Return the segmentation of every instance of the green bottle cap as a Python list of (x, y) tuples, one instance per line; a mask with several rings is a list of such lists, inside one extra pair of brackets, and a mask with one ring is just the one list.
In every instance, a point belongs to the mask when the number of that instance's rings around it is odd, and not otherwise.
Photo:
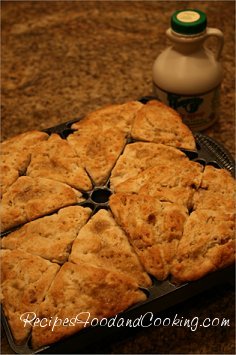
[(185, 10), (181, 10), (177, 11), (172, 15), (171, 20), (171, 29), (177, 33), (185, 35), (193, 35), (198, 34), (202, 32), (206, 29), (207, 23), (207, 18), (205, 13), (199, 10), (191, 9), (187, 9)]

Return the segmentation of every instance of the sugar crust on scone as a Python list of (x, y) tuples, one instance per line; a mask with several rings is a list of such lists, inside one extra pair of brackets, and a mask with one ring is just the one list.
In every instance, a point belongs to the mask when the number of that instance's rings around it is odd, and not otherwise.
[[(78, 320), (85, 321), (89, 315), (84, 312), (89, 312), (90, 317), (90, 321), (94, 318), (102, 319), (114, 316), (136, 303), (146, 300), (146, 296), (142, 291), (138, 289), (138, 284), (132, 279), (122, 273), (115, 272), (85, 264), (76, 264), (68, 262), (63, 265), (55, 278), (43, 303), (41, 303), (38, 314), (39, 318), (44, 318), (57, 317), (63, 320), (70, 319), (78, 317)], [(32, 339), (33, 348), (37, 349), (46, 344), (50, 344), (74, 333), (84, 328), (84, 323), (76, 323), (75, 326), (56, 326), (53, 332), (50, 326), (33, 328)]]
[(202, 277), (209, 273), (230, 265), (235, 261), (235, 214), (219, 211), (205, 209), (205, 210), (200, 209), (193, 212), (188, 218), (184, 227), (183, 237), (181, 238), (176, 255), (171, 267), (171, 272), (175, 280), (179, 282), (193, 281)]
[(8, 320), (14, 339), (17, 344), (21, 344), (25, 342), (29, 335), (31, 328), (30, 324), (25, 324), (20, 318), (22, 314), (29, 312), (38, 312), (38, 307), (43, 300), (55, 276), (59, 269), (59, 265), (56, 264), (37, 256), (25, 252), (20, 250), (1, 250), (1, 300), (3, 307), (4, 313)]
[(131, 136), (136, 139), (144, 141), (160, 143), (180, 148), (183, 148), (191, 150), (195, 150), (196, 148), (195, 140), (191, 131), (182, 121), (181, 116), (175, 111), (171, 108), (160, 102), (155, 100), (152, 100), (145, 104), (137, 114), (132, 127)]
[(31, 159), (27, 170), (26, 175), (33, 178), (38, 177), (46, 177), (53, 180), (65, 183), (74, 188), (85, 191), (92, 189), (92, 184), (84, 168), (82, 167), (79, 159), (75, 152), (66, 140), (61, 138), (58, 134), (52, 134), (47, 141), (39, 142), (32, 150)]
[(151, 285), (151, 281), (150, 279), (144, 270), (136, 254), (128, 241), (127, 237), (121, 228), (117, 224), (109, 211), (103, 209), (98, 211), (80, 231), (74, 242), (70, 256), (69, 261), (77, 263), (87, 263), (99, 267), (105, 268), (110, 270), (122, 272), (130, 277), (133, 277), (138, 284), (143, 287), (147, 287)]
[(8, 191), (3, 196), (0, 207), (1, 230), (2, 232), (45, 215), (52, 213), (63, 207), (84, 201), (80, 192), (63, 183), (44, 178), (32, 178), (27, 176), (23, 176), (18, 178), (16, 182), (12, 184)]
[(61, 264), (67, 261), (70, 253), (72, 244), (80, 230), (87, 221), (92, 211), (88, 208), (84, 208), (80, 206), (71, 206), (60, 209), (57, 213), (37, 219), (26, 224), (15, 231), (10, 233), (1, 240), (1, 247), (5, 249), (13, 249), (22, 250), (42, 257), (53, 262), (56, 262)]
[(166, 279), (170, 272), (171, 263), (175, 255), (177, 246), (182, 236), (184, 224), (188, 216), (186, 209), (182, 206), (177, 204), (165, 202), (161, 202), (157, 199), (153, 197), (145, 195), (126, 194), (118, 193), (110, 196), (110, 206), (117, 222), (125, 231), (133, 247), (140, 259), (146, 271), (160, 280)]
[(87, 127), (88, 130), (95, 129), (106, 129), (115, 128), (126, 135), (129, 135), (134, 120), (136, 116), (138, 111), (143, 107), (143, 103), (136, 101), (132, 101), (122, 104), (118, 104), (108, 105), (92, 112), (87, 115), (81, 120), (77, 122), (72, 125), (72, 129), (79, 130), (83, 130)]
[(194, 195), (193, 202), (193, 209), (207, 209), (216, 210), (223, 209), (224, 211), (233, 212), (235, 209), (235, 180), (229, 172), (224, 169), (218, 169), (212, 166), (207, 165), (204, 170), (200, 187)]
[(125, 145), (126, 141), (125, 135), (114, 128), (103, 130), (98, 128), (96, 129), (91, 129), (91, 126), (89, 130), (81, 130), (72, 134), (67, 137), (67, 140), (76, 153), (82, 166), (86, 169), (86, 171), (89, 175), (95, 184), (99, 186), (105, 184), (108, 179), (113, 168)]
[(201, 182), (203, 166), (199, 164), (186, 159), (178, 160), (178, 164), (174, 164), (173, 161), (165, 161), (161, 160), (155, 162), (155, 166), (144, 170), (134, 177), (128, 179), (122, 183), (116, 186), (116, 192), (131, 193), (138, 193), (153, 196), (164, 202), (170, 202), (181, 203), (189, 209), (191, 209), (193, 204), (192, 200), (195, 192), (199, 187)]
[(122, 154), (117, 161), (116, 165), (112, 171), (110, 181), (112, 190), (116, 191), (116, 187), (123, 182), (135, 176), (144, 170), (148, 168), (153, 167), (160, 161), (164, 162), (169, 161), (173, 162), (175, 164), (182, 160), (188, 159), (186, 155), (178, 149), (161, 144), (142, 142), (134, 142), (136, 143), (127, 144)]
[(48, 135), (47, 133), (34, 130), (35, 131), (30, 131), (17, 135), (6, 140), (0, 144), (0, 157), (1, 155), (0, 168), (1, 174), (2, 176), (0, 186), (1, 189), (0, 194), (4, 194), (7, 190), (17, 179), (21, 175), (25, 174), (27, 168), (29, 164), (31, 156), (31, 151), (38, 142), (44, 141), (48, 139)]

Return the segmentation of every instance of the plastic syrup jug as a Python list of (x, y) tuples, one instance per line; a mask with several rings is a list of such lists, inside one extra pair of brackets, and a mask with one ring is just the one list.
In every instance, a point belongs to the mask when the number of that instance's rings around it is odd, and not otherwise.
[[(205, 129), (212, 125), (216, 120), (219, 103), (220, 86), (222, 79), (222, 69), (219, 60), (224, 42), (223, 33), (218, 29), (207, 27), (207, 17), (202, 11), (190, 9), (177, 11), (171, 16), (171, 26), (166, 33), (172, 44), (172, 45), (164, 50), (156, 59), (153, 66), (153, 85), (154, 95), (160, 100), (173, 108), (180, 113), (184, 121), (193, 131), (197, 131)], [(210, 37), (215, 37), (217, 40), (217, 47), (213, 53), (206, 45), (206, 40)]]

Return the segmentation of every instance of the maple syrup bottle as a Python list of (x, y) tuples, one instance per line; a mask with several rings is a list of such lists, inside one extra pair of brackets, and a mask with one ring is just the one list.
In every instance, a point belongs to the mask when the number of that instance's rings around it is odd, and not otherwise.
[[(222, 50), (224, 42), (223, 33), (218, 29), (207, 27), (207, 17), (202, 11), (190, 9), (177, 11), (171, 16), (171, 26), (166, 33), (172, 44), (161, 53), (154, 62), (153, 69), (153, 85), (154, 95), (161, 101), (170, 106), (180, 113), (184, 122), (194, 131), (198, 131), (203, 130), (209, 127), (216, 121), (217, 117), (219, 103), (220, 87), (222, 79), (222, 68), (219, 60)], [(209, 49), (206, 42), (209, 37), (215, 37), (217, 42), (216, 50), (214, 52)]]

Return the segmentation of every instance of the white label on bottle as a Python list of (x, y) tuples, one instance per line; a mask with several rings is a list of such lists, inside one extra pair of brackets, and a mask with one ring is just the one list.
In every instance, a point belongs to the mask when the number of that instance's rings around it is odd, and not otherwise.
[(175, 110), (181, 115), (184, 123), (189, 126), (192, 130), (196, 131), (205, 129), (212, 125), (216, 121), (217, 117), (216, 115), (219, 105), (219, 98), (220, 86), (204, 94), (189, 96), (182, 95), (171, 93), (164, 91), (154, 84), (154, 93), (157, 98), (164, 103), (171, 107)]
[(198, 13), (194, 11), (183, 11), (181, 12), (176, 16), (178, 20), (182, 22), (189, 23), (194, 22), (200, 19), (200, 17), (199, 13)]

